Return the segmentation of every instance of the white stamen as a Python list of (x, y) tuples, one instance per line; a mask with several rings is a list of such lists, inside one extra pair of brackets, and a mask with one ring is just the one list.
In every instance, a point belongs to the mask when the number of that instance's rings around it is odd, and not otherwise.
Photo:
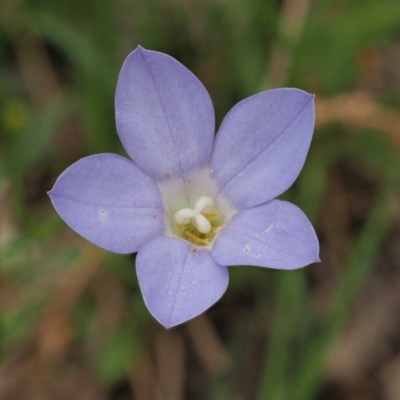
[(196, 226), (199, 231), (200, 232), (205, 234), (210, 232), (211, 228), (211, 224), (210, 223), (206, 217), (199, 213), (199, 214), (196, 215), (194, 219), (195, 223)]
[(194, 208), (196, 215), (203, 212), (204, 211), (211, 211), (214, 205), (214, 203), (213, 199), (207, 196), (201, 196), (197, 201)]
[(178, 211), (175, 215), (175, 220), (180, 224), (188, 224), (196, 215), (195, 211), (189, 208), (185, 208)]

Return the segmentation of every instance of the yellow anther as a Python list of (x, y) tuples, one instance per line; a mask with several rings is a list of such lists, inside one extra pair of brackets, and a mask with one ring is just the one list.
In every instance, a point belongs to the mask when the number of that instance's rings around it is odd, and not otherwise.
[(189, 231), (184, 231), (185, 235), (191, 239), (196, 243), (202, 243), (200, 244), (208, 245), (210, 243), (208, 239), (203, 239), (198, 237)]
[(203, 212), (202, 215), (209, 219), (210, 218), (214, 218), (218, 216), (218, 213), (207, 213)]

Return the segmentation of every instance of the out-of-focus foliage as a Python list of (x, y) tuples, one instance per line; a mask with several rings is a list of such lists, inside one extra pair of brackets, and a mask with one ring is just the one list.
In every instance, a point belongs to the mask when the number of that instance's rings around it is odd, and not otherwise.
[[(128, 0), (105, 1), (89, 0), (4, 0), (0, 2), (0, 399), (111, 399), (194, 399), (320, 400), (361, 398), (369, 400), (400, 398), (400, 322), (397, 311), (400, 306), (400, 66), (400, 2), (396, 0)], [(217, 123), (236, 102), (257, 92), (278, 86), (295, 86), (316, 94), (317, 122), (315, 137), (304, 170), (291, 190), (282, 196), (299, 205), (314, 223), (321, 241), (321, 263), (293, 272), (240, 267), (231, 269), (231, 284), (224, 298), (206, 314), (169, 332), (154, 322), (143, 304), (134, 271), (135, 256), (117, 256), (96, 248), (64, 226), (45, 195), (61, 172), (80, 157), (100, 152), (124, 153), (114, 126), (113, 97), (119, 70), (125, 57), (138, 45), (170, 54), (191, 69), (207, 87), (215, 104)]]

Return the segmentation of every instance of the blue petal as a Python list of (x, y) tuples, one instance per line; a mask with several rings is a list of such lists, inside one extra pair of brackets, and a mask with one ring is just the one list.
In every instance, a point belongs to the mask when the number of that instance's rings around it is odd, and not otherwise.
[(146, 305), (151, 313), (164, 327), (169, 328), (189, 320), (199, 315), (219, 300), (227, 288), (229, 279), (227, 268), (217, 264), (211, 256), (209, 251), (197, 249), (182, 240), (166, 237), (158, 237), (148, 242), (140, 249), (136, 261), (136, 266), (139, 283)]
[(236, 208), (243, 209), (259, 205), (276, 197), (289, 188), (297, 177), (303, 166), (308, 151), (314, 128), (314, 104), (312, 95), (297, 89), (278, 89), (259, 93), (237, 104), (226, 116), (217, 135), (214, 150), (210, 164), (212, 175), (220, 189), (220, 193), (224, 195)]
[(81, 159), (71, 166), (59, 177), (54, 187), (49, 194), (55, 208), (63, 219), (71, 228), (91, 242), (107, 250), (118, 253), (132, 253), (137, 251), (142, 244), (151, 238), (162, 233), (164, 226), (164, 217), (162, 203), (158, 189), (150, 177), (143, 172), (131, 161), (115, 154), (100, 154)]
[(230, 266), (235, 265), (248, 265), (281, 269), (295, 269), (319, 261), (319, 244), (314, 229), (302, 211), (294, 205), (284, 201), (274, 200), (260, 206), (241, 211), (234, 217), (230, 223), (219, 235), (213, 248), (212, 253), (213, 258), (219, 263)]
[(215, 129), (215, 120), (213, 107), (207, 91), (197, 78), (179, 62), (167, 55), (138, 47), (127, 58), (121, 70), (117, 86), (115, 102), (117, 131), (128, 154), (139, 166), (157, 181), (162, 181), (168, 178), (184, 178), (191, 170), (205, 167), (210, 160)]

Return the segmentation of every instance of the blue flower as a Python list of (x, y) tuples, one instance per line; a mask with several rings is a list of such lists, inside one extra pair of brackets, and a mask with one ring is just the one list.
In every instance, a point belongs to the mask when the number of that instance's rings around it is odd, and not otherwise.
[(266, 91), (245, 99), (232, 108), (223, 121), (216, 137), (214, 112), (211, 100), (205, 88), (195, 76), (177, 61), (167, 55), (139, 47), (128, 56), (120, 72), (115, 101), (117, 130), (124, 147), (133, 161), (115, 154), (100, 154), (80, 159), (62, 174), (49, 194), (56, 210), (71, 228), (93, 243), (110, 251), (123, 254), (137, 252), (136, 267), (140, 288), (149, 311), (164, 327), (169, 328), (195, 317), (219, 300), (227, 288), (229, 278), (227, 266), (248, 265), (281, 269), (294, 269), (318, 261), (319, 246), (314, 230), (305, 215), (294, 204), (274, 199), (289, 188), (297, 177), (305, 161), (314, 129), (314, 104), (312, 95), (298, 89), (282, 89)]

